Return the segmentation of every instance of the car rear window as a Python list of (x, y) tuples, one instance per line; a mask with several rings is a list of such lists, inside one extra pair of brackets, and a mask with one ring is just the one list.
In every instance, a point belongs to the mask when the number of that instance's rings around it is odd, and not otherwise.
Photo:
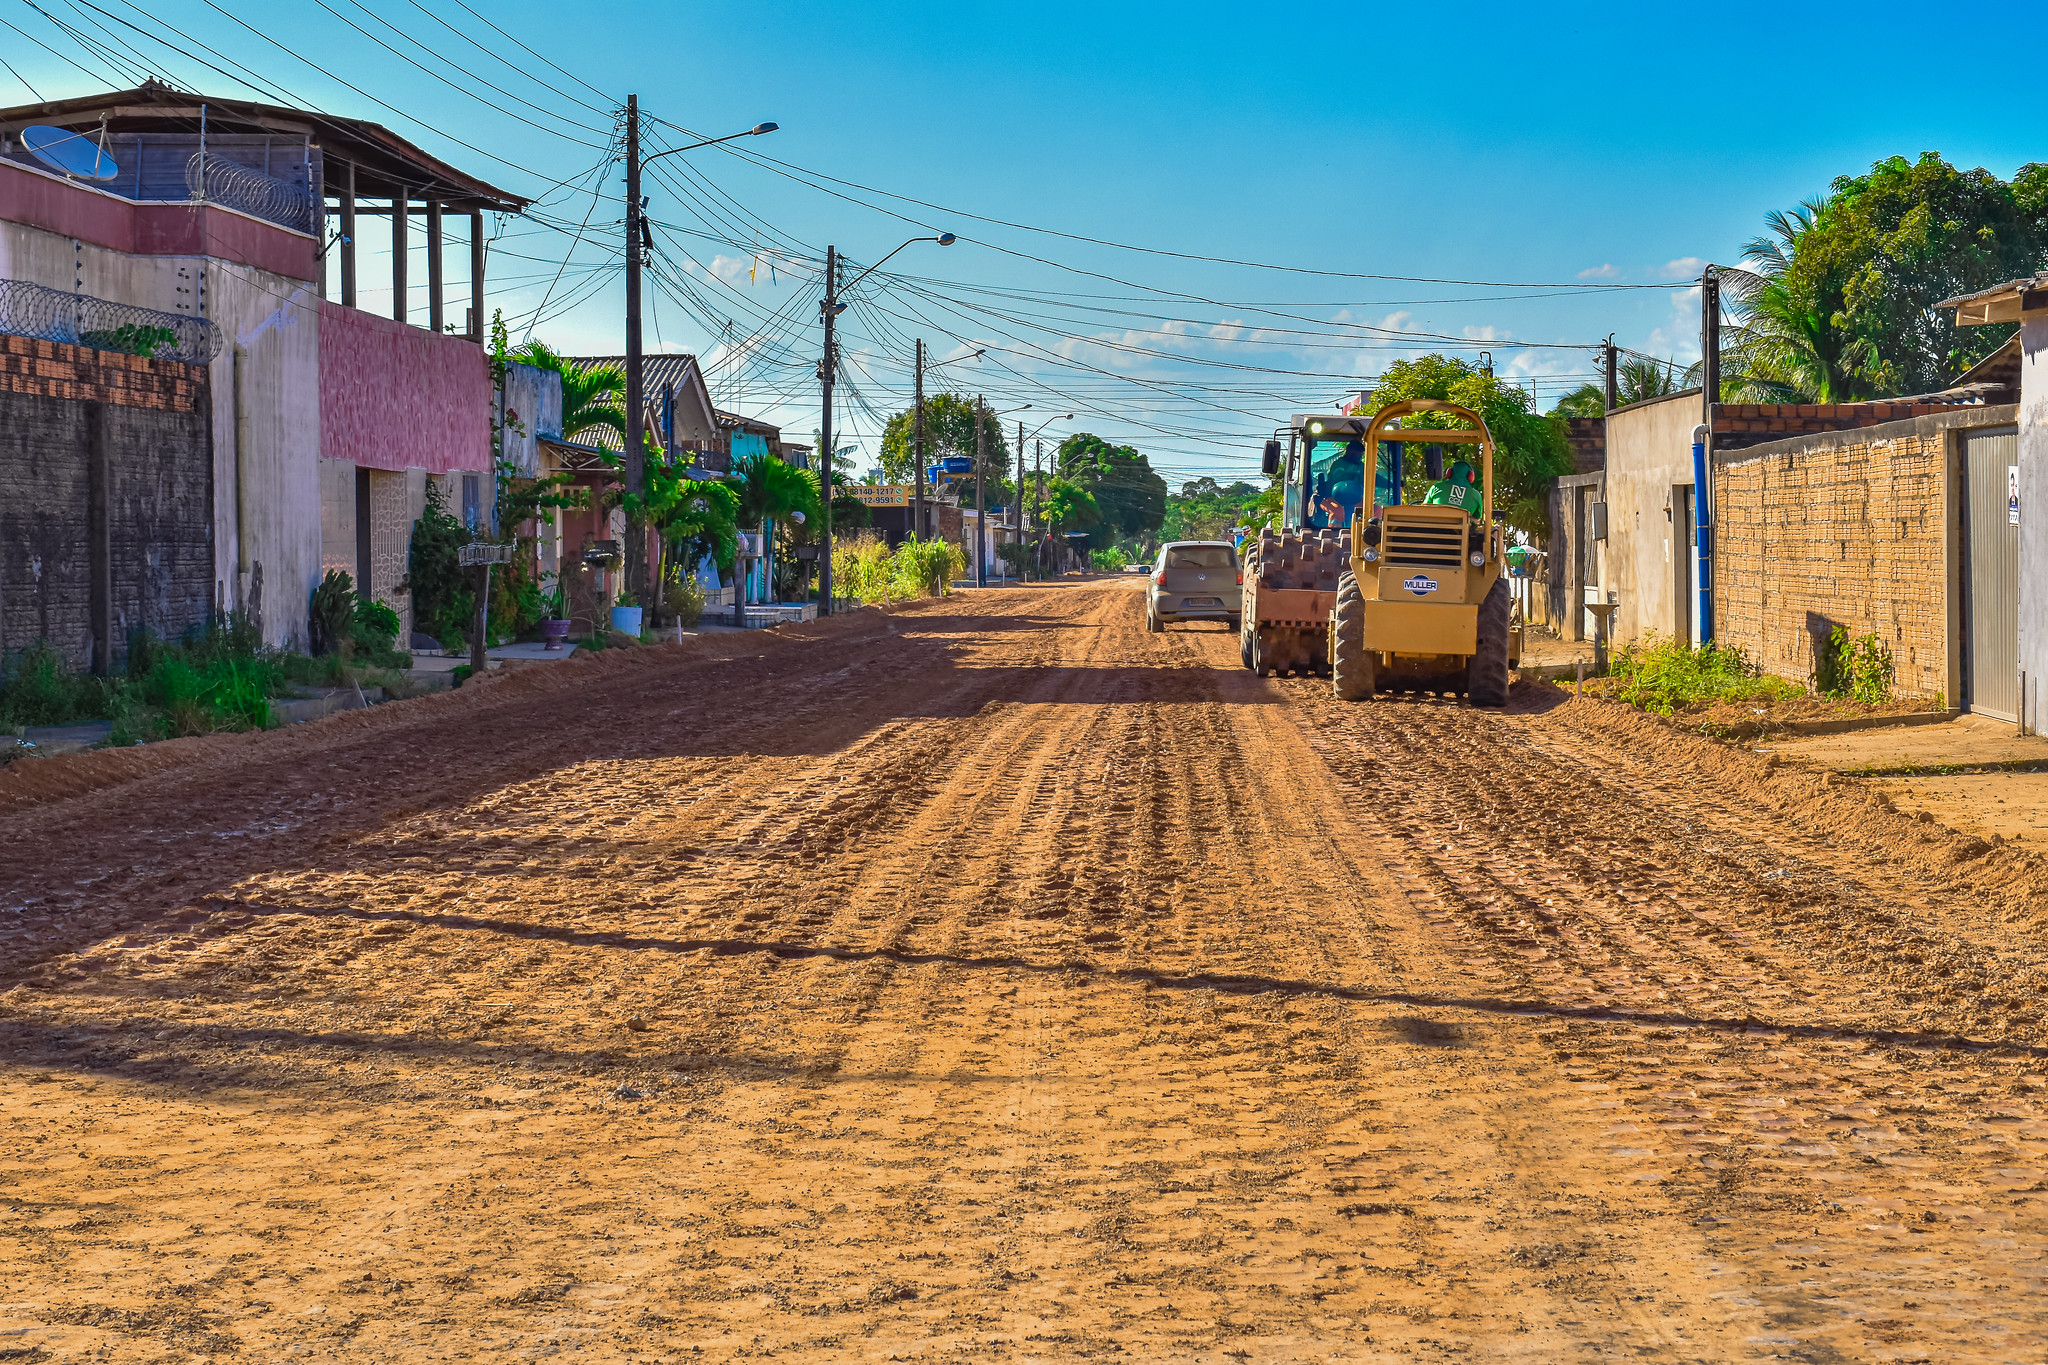
[(1201, 546), (1173, 549), (1168, 552), (1167, 567), (1171, 569), (1224, 569), (1236, 567), (1233, 552), (1226, 546)]

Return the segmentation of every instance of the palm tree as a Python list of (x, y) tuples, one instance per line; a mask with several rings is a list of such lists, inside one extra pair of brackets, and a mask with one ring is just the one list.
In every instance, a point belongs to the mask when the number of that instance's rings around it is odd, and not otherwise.
[[(820, 492), (818, 478), (815, 472), (800, 469), (765, 451), (742, 458), (727, 481), (735, 493), (737, 522), (740, 527), (759, 527), (766, 541), (772, 540), (774, 524), (800, 512), (808, 525), (820, 515)], [(739, 569), (735, 560), (735, 580)]]
[[(1788, 211), (1773, 211), (1765, 217), (1769, 232), (1746, 243), (1743, 256), (1755, 269), (1728, 267), (1721, 271), (1722, 288), (1736, 321), (1722, 336), (1722, 401), (1831, 403), (1855, 401), (1870, 395), (1851, 358), (1849, 338), (1833, 324), (1847, 304), (1839, 268), (1812, 252), (1800, 253), (1829, 204), (1817, 198)], [(1702, 367), (1696, 364), (1687, 374), (1687, 383), (1699, 384)]]
[(511, 360), (560, 374), (563, 388), (562, 437), (567, 440), (601, 428), (617, 433), (623, 445), (627, 425), (624, 407), (625, 375), (620, 365), (578, 364), (567, 359), (539, 340), (530, 340), (509, 354)]
[[(1619, 407), (1680, 392), (1680, 381), (1673, 361), (1633, 355), (1619, 365), (1616, 376), (1616, 406)], [(1604, 387), (1587, 383), (1560, 398), (1552, 411), (1567, 417), (1601, 417), (1606, 412)]]

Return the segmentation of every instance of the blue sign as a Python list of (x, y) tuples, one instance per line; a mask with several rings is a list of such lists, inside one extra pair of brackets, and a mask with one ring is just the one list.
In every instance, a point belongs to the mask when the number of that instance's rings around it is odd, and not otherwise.
[(973, 472), (974, 466), (972, 457), (957, 456), (944, 458), (940, 463), (944, 472), (948, 474), (965, 474)]

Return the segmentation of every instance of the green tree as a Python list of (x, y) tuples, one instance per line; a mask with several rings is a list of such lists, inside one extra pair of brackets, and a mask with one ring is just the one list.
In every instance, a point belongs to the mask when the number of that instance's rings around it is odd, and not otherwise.
[(1205, 475), (1185, 482), (1179, 492), (1168, 495), (1163, 523), (1159, 532), (1161, 541), (1226, 539), (1236, 526), (1258, 524), (1258, 509), (1264, 490), (1241, 479), (1226, 486)]
[(511, 360), (560, 374), (563, 384), (562, 436), (566, 441), (600, 428), (612, 431), (623, 442), (627, 425), (624, 404), (625, 376), (622, 367), (612, 365), (579, 364), (567, 359), (536, 338), (509, 352)]
[[(1495, 439), (1494, 504), (1516, 528), (1537, 537), (1548, 533), (1547, 490), (1552, 479), (1574, 471), (1567, 426), (1562, 416), (1532, 412), (1528, 391), (1508, 384), (1465, 360), (1434, 354), (1392, 363), (1377, 382), (1364, 412), (1374, 412), (1403, 399), (1430, 398), (1458, 403), (1479, 412)], [(1404, 428), (1447, 428), (1462, 425), (1462, 420), (1438, 413), (1420, 413), (1401, 418)], [(1421, 448), (1413, 443), (1402, 446), (1407, 453), (1409, 485), (1413, 487), (1423, 474)]]
[[(972, 396), (943, 392), (925, 397), (925, 461), (928, 465), (946, 457), (977, 457), (975, 401)], [(890, 417), (885, 425), (881, 454), (881, 467), (887, 482), (908, 484), (915, 481), (914, 409), (907, 409)], [(1002, 421), (986, 411), (982, 417), (987, 465), (981, 470), (993, 505), (1005, 502), (1011, 489), (1010, 466), (1013, 456), (1004, 438)], [(972, 474), (963, 481), (963, 505), (972, 505)]]
[(1102, 513), (1095, 498), (1088, 489), (1062, 476), (1055, 475), (1047, 480), (1044, 494), (1039, 503), (1038, 514), (1042, 521), (1056, 533), (1076, 530), (1102, 521)]
[(2009, 183), (1982, 169), (1959, 171), (1932, 151), (1913, 161), (1897, 156), (1874, 164), (1868, 175), (1835, 179), (1826, 196), (1766, 216), (1768, 231), (1744, 247), (1745, 267), (1724, 270), (1724, 295), (1735, 321), (1723, 334), (1722, 398), (1733, 400), (1839, 402), (1939, 390), (2011, 336), (2012, 325), (1956, 328), (1952, 312), (1933, 308), (1940, 299), (1980, 289), (2048, 267), (2048, 165), (2029, 163)]
[[(1683, 380), (1673, 361), (1660, 362), (1646, 357), (1633, 356), (1616, 367), (1616, 407), (1681, 392)], [(1552, 410), (1555, 414), (1567, 417), (1600, 417), (1605, 415), (1605, 391), (1602, 385), (1586, 384), (1561, 398)]]
[(1152, 469), (1146, 456), (1129, 445), (1114, 445), (1090, 433), (1077, 433), (1064, 439), (1057, 448), (1055, 466), (1064, 476), (1089, 491), (1100, 510), (1101, 519), (1091, 537), (1091, 548), (1104, 549), (1119, 540), (1135, 541), (1156, 536), (1165, 520), (1167, 487), (1164, 479)]

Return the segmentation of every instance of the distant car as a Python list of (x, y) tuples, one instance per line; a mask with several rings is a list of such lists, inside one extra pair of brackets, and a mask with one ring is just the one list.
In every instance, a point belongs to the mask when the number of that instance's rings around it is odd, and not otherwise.
[(1171, 542), (1163, 546), (1150, 569), (1151, 576), (1147, 586), (1146, 621), (1148, 631), (1159, 632), (1171, 621), (1212, 620), (1226, 623), (1233, 631), (1239, 628), (1242, 608), (1242, 577), (1234, 548), (1229, 542), (1215, 541)]

